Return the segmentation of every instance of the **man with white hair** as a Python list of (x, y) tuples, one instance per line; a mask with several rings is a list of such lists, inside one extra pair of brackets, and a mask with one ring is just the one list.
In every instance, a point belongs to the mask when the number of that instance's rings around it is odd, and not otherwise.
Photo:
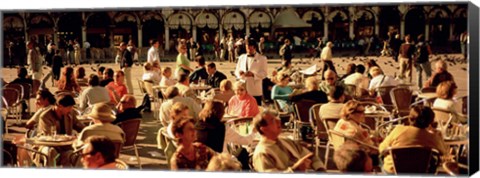
[(445, 61), (441, 60), (440, 60), (435, 63), (435, 72), (429, 79), (426, 83), (425, 82), (424, 88), (433, 87), (435, 87), (442, 82), (447, 81), (454, 81), (454, 78), (452, 74), (450, 74), (447, 70), (447, 65)]
[(383, 86), (394, 86), (398, 84), (398, 82), (393, 78), (384, 74), (382, 70), (378, 67), (375, 66), (371, 68), (369, 72), (372, 77), (372, 80), (370, 81), (369, 88), (368, 88), (370, 92), (372, 92), (377, 88)]
[(268, 110), (256, 116), (253, 121), (254, 129), (261, 135), (261, 139), (255, 148), (252, 159), (254, 169), (259, 172), (306, 172), (311, 170), (316, 171), (324, 171), (324, 165), (321, 160), (306, 148), (289, 139), (279, 137), (282, 131), (280, 119), (273, 113)]

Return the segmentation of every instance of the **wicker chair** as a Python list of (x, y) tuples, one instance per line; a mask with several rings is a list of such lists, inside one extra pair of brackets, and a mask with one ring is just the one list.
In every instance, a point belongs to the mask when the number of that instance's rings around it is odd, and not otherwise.
[(139, 168), (142, 169), (141, 161), (139, 156), (138, 149), (136, 144), (136, 140), (139, 130), (141, 122), (141, 121), (140, 117), (139, 119), (133, 119), (121, 122), (117, 124), (117, 125), (121, 127), (125, 134), (125, 141), (121, 151), (133, 149), (135, 152)]
[(394, 168), (394, 175), (403, 174), (413, 174), (411, 173), (425, 174), (429, 173), (431, 174), (435, 173), (440, 160), (439, 152), (435, 149), (418, 145), (412, 146), (390, 147), (382, 151), (381, 157), (385, 157), (388, 154), (392, 156)]
[(406, 116), (409, 114), (410, 110), (410, 105), (412, 102), (412, 91), (407, 88), (406, 88), (396, 87), (398, 88), (394, 88), (390, 91), (390, 95), (394, 108), (394, 114), (398, 115), (399, 117)]

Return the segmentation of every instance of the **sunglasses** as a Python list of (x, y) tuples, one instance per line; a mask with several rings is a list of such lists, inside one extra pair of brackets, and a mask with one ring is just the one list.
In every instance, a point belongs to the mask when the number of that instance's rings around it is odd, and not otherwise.
[(334, 78), (326, 78), (326, 80), (334, 80)]

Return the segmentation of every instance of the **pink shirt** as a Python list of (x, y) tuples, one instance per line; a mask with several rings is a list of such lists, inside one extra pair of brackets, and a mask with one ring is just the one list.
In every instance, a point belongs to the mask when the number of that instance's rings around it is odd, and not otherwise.
[(235, 95), (229, 100), (228, 107), (228, 114), (231, 115), (241, 117), (253, 117), (257, 115), (259, 113), (259, 109), (256, 101), (255, 98), (250, 95), (246, 94), (245, 96), (241, 97), (237, 96), (239, 95)]
[(109, 92), (110, 98), (112, 103), (118, 103), (117, 99), (115, 98), (115, 94), (108, 88), (113, 88), (113, 89), (115, 92), (119, 97), (119, 99), (125, 95), (128, 94), (128, 90), (125, 84), (118, 85), (118, 84), (114, 82), (110, 82), (106, 87)]

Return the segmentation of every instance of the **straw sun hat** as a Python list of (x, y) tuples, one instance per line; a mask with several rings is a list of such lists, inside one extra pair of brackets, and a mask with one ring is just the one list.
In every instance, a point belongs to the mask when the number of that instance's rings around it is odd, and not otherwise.
[(111, 107), (106, 103), (97, 103), (93, 105), (91, 113), (87, 116), (90, 117), (92, 119), (98, 120), (102, 122), (110, 122), (114, 121), (116, 117), (113, 114)]

